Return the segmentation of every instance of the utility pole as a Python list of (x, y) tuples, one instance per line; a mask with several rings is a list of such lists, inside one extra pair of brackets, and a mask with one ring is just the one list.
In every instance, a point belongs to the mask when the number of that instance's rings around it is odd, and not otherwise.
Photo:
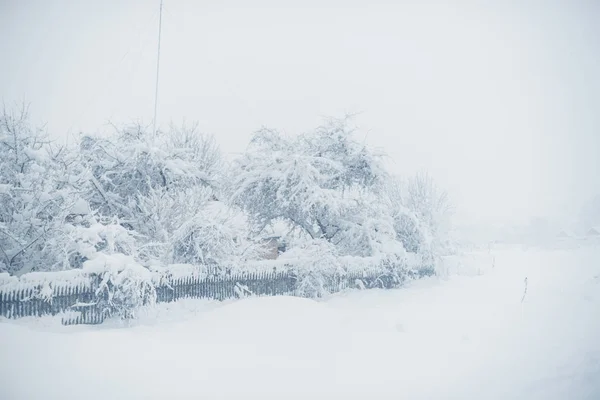
[(159, 77), (160, 59), (161, 37), (162, 22), (162, 18), (163, 0), (161, 0), (160, 4), (159, 17), (158, 43), (157, 60), (156, 73), (155, 96), (154, 112), (153, 121), (153, 139), (156, 135), (157, 112), (158, 96)]

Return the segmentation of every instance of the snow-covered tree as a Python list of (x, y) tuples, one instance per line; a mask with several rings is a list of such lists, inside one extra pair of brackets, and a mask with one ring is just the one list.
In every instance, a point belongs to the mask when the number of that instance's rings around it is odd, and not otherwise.
[(179, 126), (172, 123), (164, 136), (167, 148), (177, 156), (182, 158), (194, 164), (199, 170), (203, 172), (205, 183), (215, 189), (219, 188), (222, 183), (221, 181), (226, 168), (225, 162), (214, 136), (206, 134), (200, 131), (197, 122), (189, 126), (184, 122)]
[(312, 132), (294, 137), (285, 137), (276, 131), (263, 129), (255, 133), (247, 152), (235, 163), (232, 200), (247, 212), (255, 235), (278, 221), (284, 221), (293, 229), (299, 230), (311, 239), (321, 239), (333, 243), (344, 254), (371, 255), (384, 237), (393, 238), (393, 228), (388, 216), (379, 203), (379, 195), (386, 178), (380, 156), (355, 139), (355, 130), (351, 127), (348, 119), (330, 121)]
[[(91, 185), (88, 197), (91, 207), (104, 217), (117, 217), (120, 224), (135, 233), (138, 238), (138, 257), (145, 262), (158, 261), (164, 263), (196, 263), (216, 265), (220, 263), (231, 263), (234, 257), (249, 256), (253, 252), (244, 252), (243, 243), (247, 238), (246, 224), (241, 225), (223, 211), (227, 206), (220, 202), (224, 163), (221, 154), (212, 137), (199, 133), (196, 127), (172, 126), (169, 132), (160, 132), (155, 136), (139, 125), (125, 128), (110, 138), (83, 136), (81, 143), (81, 150), (84, 163), (91, 172)], [(220, 207), (221, 212), (213, 212)]]
[(161, 134), (156, 138), (140, 125), (126, 127), (111, 138), (84, 136), (81, 140), (81, 152), (84, 163), (92, 175), (93, 190), (90, 194), (90, 203), (93, 209), (99, 210), (102, 215), (117, 216), (121, 219), (123, 224), (130, 224), (132, 228), (137, 230), (135, 216), (139, 212), (137, 202), (138, 196), (146, 196), (153, 190), (161, 189), (169, 190), (200, 185), (211, 187), (214, 181), (197, 161), (195, 150), (187, 147), (179, 147), (166, 139), (167, 135)]
[(66, 224), (73, 223), (81, 211), (78, 192), (86, 178), (81, 169), (77, 167), (77, 157), (65, 147), (53, 145), (44, 130), (32, 128), (29, 120), (28, 107), (24, 105), (18, 109), (10, 110), (4, 109), (0, 117), (0, 269), (16, 274), (39, 270), (69, 269), (68, 257), (64, 257), (64, 246), (68, 239)]
[(427, 237), (422, 224), (415, 213), (406, 206), (406, 201), (405, 184), (398, 176), (391, 176), (386, 186), (386, 196), (389, 203), (389, 210), (392, 217), (397, 240), (403, 243), (406, 250), (413, 253), (417, 253), (427, 246)]

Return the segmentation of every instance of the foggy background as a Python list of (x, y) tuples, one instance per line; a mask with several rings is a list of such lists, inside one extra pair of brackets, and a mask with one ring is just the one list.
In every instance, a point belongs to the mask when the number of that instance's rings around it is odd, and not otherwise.
[[(424, 169), (449, 191), (461, 220), (479, 223), (520, 223), (535, 215), (570, 220), (588, 198), (600, 191), (600, 111), (600, 1), (531, 2), (326, 1), (278, 2), (164, 0), (158, 117), (158, 125), (198, 121), (201, 130), (215, 135), (223, 151), (232, 157), (245, 149), (252, 132), (266, 125), (292, 134), (313, 129), (326, 117), (358, 112), (356, 120), (367, 143), (387, 151), (392, 171), (405, 176)], [(151, 124), (154, 105), (159, 0), (119, 1), (0, 0), (0, 98), (8, 107), (23, 100), (31, 103), (33, 121), (43, 123), (54, 137), (68, 140), (79, 132), (111, 131), (108, 121), (119, 124), (134, 121)]]

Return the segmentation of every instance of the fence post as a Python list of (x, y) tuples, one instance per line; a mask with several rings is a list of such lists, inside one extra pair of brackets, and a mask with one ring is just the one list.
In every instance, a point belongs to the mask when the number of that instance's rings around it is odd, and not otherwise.
[(21, 317), (23, 316), (24, 306), (23, 297), (24, 299), (24, 290), (25, 289), (21, 288), (18, 293), (18, 313), (17, 317)]

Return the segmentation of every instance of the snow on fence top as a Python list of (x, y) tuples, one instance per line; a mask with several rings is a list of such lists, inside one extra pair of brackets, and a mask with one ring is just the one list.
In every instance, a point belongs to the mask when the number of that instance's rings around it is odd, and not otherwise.
[(182, 264), (146, 269), (130, 257), (122, 255), (112, 255), (97, 258), (86, 262), (83, 269), (55, 272), (35, 272), (16, 277), (4, 273), (0, 274), (0, 316), (15, 318), (27, 316), (55, 315), (69, 311), (76, 311), (75, 317), (63, 319), (63, 324), (86, 323), (101, 323), (107, 316), (134, 317), (136, 309), (140, 306), (157, 302), (169, 302), (185, 297), (217, 299), (221, 300), (249, 295), (293, 295), (307, 297), (317, 297), (349, 288), (361, 288), (376, 287), (389, 288), (399, 286), (407, 279), (433, 274), (433, 270), (408, 268), (406, 264), (398, 265), (393, 268), (386, 266), (376, 259), (365, 259), (360, 262), (350, 259), (341, 259), (325, 268), (314, 260), (290, 259), (255, 262), (241, 267), (210, 271), (207, 267)]

